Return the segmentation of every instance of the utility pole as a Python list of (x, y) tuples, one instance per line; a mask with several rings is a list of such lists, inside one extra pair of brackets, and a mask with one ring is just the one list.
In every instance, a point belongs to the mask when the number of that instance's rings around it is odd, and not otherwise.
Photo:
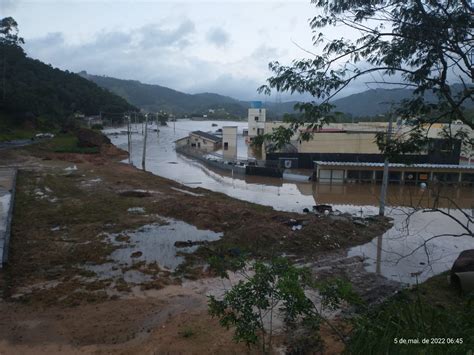
[[(142, 169), (145, 170), (146, 152), (147, 140), (148, 122), (148, 114), (145, 114), (145, 122), (144, 141), (143, 147), (142, 164)], [(143, 128), (143, 123), (142, 126)]]
[[(380, 200), (379, 213), (380, 216), (384, 216), (386, 199), (388, 184), (389, 166), (389, 162), (388, 157), (385, 157), (382, 183)], [(388, 132), (387, 130), (386, 146), (388, 146), (390, 142), (391, 138), (392, 128), (392, 114), (390, 111), (389, 115)]]
[(127, 124), (127, 128), (128, 146), (128, 151), (129, 155), (128, 160), (130, 165), (131, 163), (131, 115), (132, 114), (128, 115)]

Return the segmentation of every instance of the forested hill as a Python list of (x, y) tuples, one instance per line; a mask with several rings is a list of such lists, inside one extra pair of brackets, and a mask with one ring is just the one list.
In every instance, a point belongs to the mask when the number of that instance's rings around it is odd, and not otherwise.
[(109, 90), (121, 96), (131, 103), (147, 111), (159, 111), (161, 110), (178, 115), (187, 114), (201, 114), (208, 113), (208, 109), (223, 109), (230, 114), (243, 117), (247, 114), (248, 104), (229, 97), (211, 93), (193, 94), (188, 94), (158, 85), (152, 85), (146, 84), (133, 80), (124, 80), (103, 76), (91, 75), (83, 71), (78, 74), (88, 79), (100, 86)]
[[(86, 115), (97, 115), (100, 111), (107, 112), (121, 112), (138, 109), (119, 96), (108, 91), (74, 73), (57, 69), (40, 61), (27, 57), (22, 48), (12, 45), (0, 44), (0, 52), (6, 63), (4, 87), (0, 84), (0, 105), (1, 117), (8, 117), (16, 123), (22, 123), (22, 121), (43, 118), (49, 121), (61, 122), (75, 112), (80, 112)], [(3, 76), (0, 79), (3, 85)]]

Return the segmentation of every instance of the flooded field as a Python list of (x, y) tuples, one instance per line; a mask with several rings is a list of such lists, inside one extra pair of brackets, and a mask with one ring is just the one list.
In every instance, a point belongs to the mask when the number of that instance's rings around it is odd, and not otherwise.
[[(410, 283), (423, 280), (450, 267), (457, 256), (462, 250), (474, 247), (474, 242), (470, 236), (451, 237), (463, 232), (454, 220), (437, 212), (427, 213), (417, 212), (412, 214), (413, 208), (432, 206), (435, 200), (439, 206), (467, 225), (467, 217), (449, 209), (453, 207), (453, 201), (472, 218), (474, 203), (474, 193), (471, 187), (446, 187), (435, 193), (431, 190), (409, 185), (390, 185), (388, 193), (388, 204), (387, 215), (394, 219), (394, 227), (383, 236), (363, 246), (354, 248), (349, 251), (349, 256), (362, 256), (366, 258), (366, 270), (380, 274), (395, 281)], [(305, 208), (310, 208), (316, 204), (331, 204), (336, 210), (353, 214), (366, 215), (377, 214), (380, 186), (375, 184), (320, 184), (308, 182), (292, 182), (281, 179), (249, 176), (241, 177), (234, 176), (230, 173), (211, 169), (197, 162), (177, 154), (174, 149), (174, 141), (196, 130), (213, 131), (224, 126), (237, 126), (239, 134), (247, 126), (247, 122), (201, 121), (180, 120), (165, 127), (159, 127), (160, 133), (149, 130), (146, 166), (147, 170), (164, 177), (172, 179), (190, 187), (200, 187), (223, 193), (239, 199), (273, 207), (278, 210), (301, 212)], [(133, 134), (132, 155), (132, 163), (141, 168), (143, 142), (141, 127), (137, 127), (137, 133)], [(123, 149), (127, 149), (127, 135), (114, 135), (109, 133), (121, 131), (121, 129), (107, 131), (113, 143)], [(237, 155), (243, 157), (247, 156), (247, 146), (240, 135)], [(445, 236), (430, 240), (425, 246), (423, 242), (437, 235)], [(468, 228), (473, 228), (471, 223)]]

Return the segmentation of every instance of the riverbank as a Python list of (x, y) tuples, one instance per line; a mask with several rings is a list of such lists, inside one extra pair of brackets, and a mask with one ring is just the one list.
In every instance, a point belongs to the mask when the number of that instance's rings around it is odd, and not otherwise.
[[(53, 153), (47, 144), (7, 151), (1, 156), (2, 164), (18, 166), (19, 171), (11, 240), (10, 263), (1, 275), (2, 292), (0, 334), (4, 334), (0, 348), (4, 352), (55, 352), (59, 349), (95, 351), (101, 349), (116, 351), (119, 342), (121, 352), (143, 349), (161, 339), (167, 345), (161, 349), (178, 352), (180, 348), (192, 351), (227, 348), (239, 351), (245, 349), (233, 343), (231, 332), (226, 331), (207, 315), (206, 295), (209, 290), (209, 279), (219, 281), (203, 268), (208, 256), (215, 252), (241, 251), (253, 258), (266, 258), (283, 253), (300, 262), (309, 262), (325, 254), (369, 241), (390, 227), (387, 219), (374, 219), (364, 226), (352, 222), (350, 218), (335, 220), (325, 217), (275, 211), (271, 208), (234, 199), (222, 194), (198, 188), (190, 189), (180, 184), (139, 170), (121, 162), (127, 154), (109, 145), (102, 146), (100, 154)], [(174, 270), (165, 268), (157, 262), (149, 262), (145, 249), (130, 249), (134, 235), (146, 226), (162, 227), (170, 224), (170, 218), (222, 236), (219, 240), (207, 243), (196, 253), (187, 255), (186, 262)], [(173, 246), (170, 252), (181, 252)], [(97, 333), (97, 327), (108, 330)], [(193, 329), (179, 330), (185, 325)], [(120, 252), (122, 259), (113, 259)], [(214, 334), (220, 334), (219, 340), (214, 339)], [(131, 320), (124, 324), (119, 319)]]

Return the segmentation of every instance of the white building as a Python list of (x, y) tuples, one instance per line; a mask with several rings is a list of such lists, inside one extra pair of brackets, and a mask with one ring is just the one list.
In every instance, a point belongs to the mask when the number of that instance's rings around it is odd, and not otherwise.
[(237, 126), (224, 126), (222, 129), (222, 142), (223, 156), (225, 160), (233, 160), (237, 159)]
[(248, 135), (250, 139), (258, 135), (264, 134), (265, 129), (266, 115), (266, 109), (261, 107), (257, 108), (248, 108)]

